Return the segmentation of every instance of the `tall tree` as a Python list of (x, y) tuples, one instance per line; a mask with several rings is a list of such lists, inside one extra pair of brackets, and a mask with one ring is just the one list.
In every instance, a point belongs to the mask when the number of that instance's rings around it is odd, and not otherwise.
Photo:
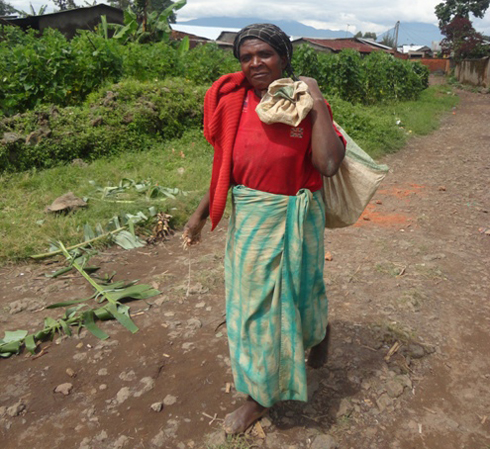
[(490, 5), (490, 0), (446, 0), (435, 7), (435, 13), (439, 21), (439, 29), (448, 24), (456, 17), (461, 17), (469, 20), (470, 13), (477, 18), (482, 18)]
[(5, 16), (16, 12), (15, 8), (12, 7), (9, 3), (4, 0), (0, 0), (0, 16)]
[(72, 9), (76, 9), (80, 6), (76, 4), (74, 0), (52, 0), (55, 5), (56, 6), (58, 11), (64, 11)]
[(471, 58), (480, 58), (489, 54), (488, 46), (484, 45), (484, 37), (474, 29), (470, 20), (462, 17), (456, 16), (451, 22), (441, 28), (441, 32), (445, 37), (441, 43), (442, 48), (444, 53), (453, 56), (456, 61)]

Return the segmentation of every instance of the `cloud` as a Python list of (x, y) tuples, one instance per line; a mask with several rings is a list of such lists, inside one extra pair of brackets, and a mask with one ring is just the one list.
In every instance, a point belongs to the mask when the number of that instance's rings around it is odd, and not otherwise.
[[(336, 30), (347, 30), (351, 32), (364, 31), (373, 31), (379, 33), (393, 27), (398, 20), (402, 22), (421, 22), (437, 25), (437, 19), (434, 12), (435, 7), (441, 0), (374, 0), (346, 0), (334, 2), (327, 2), (323, 0), (237, 0), (226, 2), (211, 0), (187, 0), (187, 4), (177, 13), (179, 21), (208, 17), (255, 17), (267, 20), (295, 20), (314, 27)], [(474, 24), (476, 29), (490, 35), (490, 15), (489, 11), (483, 19), (475, 19)], [(11, 5), (21, 10), (30, 11), (29, 0), (8, 0)], [(53, 12), (53, 2), (46, 0), (31, 0), (36, 12), (43, 4), (48, 4), (48, 12)]]

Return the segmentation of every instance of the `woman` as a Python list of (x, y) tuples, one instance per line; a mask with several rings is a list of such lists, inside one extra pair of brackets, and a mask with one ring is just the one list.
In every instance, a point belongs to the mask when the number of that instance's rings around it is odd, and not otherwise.
[(323, 176), (334, 176), (342, 161), (345, 151), (345, 142), (333, 125), (331, 112), (314, 78), (300, 77), (308, 85), (314, 107), (298, 127), (293, 127), (280, 123), (266, 125), (259, 120), (255, 108), (271, 83), (287, 74), (294, 77), (291, 66), (292, 46), (288, 36), (273, 24), (254, 24), (243, 29), (237, 34), (234, 44), (234, 55), (239, 59), (242, 71), (222, 76), (208, 91), (205, 99), (204, 134), (215, 150), (211, 186), (185, 227), (184, 238), (189, 245), (197, 243), (209, 215), (214, 229), (221, 218), (225, 207), (228, 189), (232, 186), (233, 210), (229, 225), (225, 264), (227, 327), (235, 389), (248, 395), (248, 400), (237, 410), (226, 416), (224, 426), (228, 434), (242, 433), (275, 403), (282, 400), (307, 400), (304, 350), (311, 348), (308, 364), (313, 367), (320, 367), (326, 360), (327, 301), (323, 277), (324, 253), (323, 237), (325, 214), (321, 192)]

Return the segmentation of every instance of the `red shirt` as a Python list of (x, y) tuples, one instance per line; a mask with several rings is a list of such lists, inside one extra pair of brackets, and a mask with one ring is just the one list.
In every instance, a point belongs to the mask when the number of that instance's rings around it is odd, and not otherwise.
[(298, 127), (293, 127), (280, 123), (268, 125), (260, 121), (255, 109), (260, 99), (251, 88), (247, 93), (245, 99), (233, 149), (232, 164), (232, 183), (236, 185), (243, 185), (256, 190), (277, 194), (293, 196), (302, 188), (306, 188), (313, 192), (319, 190), (322, 186), (322, 176), (314, 167), (311, 160), (311, 121), (309, 115), (302, 121)]

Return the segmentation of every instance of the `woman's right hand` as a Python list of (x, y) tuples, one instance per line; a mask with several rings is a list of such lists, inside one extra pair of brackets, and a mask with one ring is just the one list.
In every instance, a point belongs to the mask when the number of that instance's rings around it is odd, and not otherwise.
[(183, 243), (185, 248), (197, 244), (201, 241), (201, 232), (206, 223), (207, 218), (203, 218), (198, 214), (194, 213), (190, 218), (184, 228), (182, 238), (184, 241)]
[(201, 232), (206, 223), (209, 212), (210, 196), (208, 191), (201, 200), (199, 205), (194, 213), (192, 214), (184, 228), (183, 235), (182, 234), (183, 244), (184, 248), (186, 249), (190, 246), (197, 244), (201, 241)]

